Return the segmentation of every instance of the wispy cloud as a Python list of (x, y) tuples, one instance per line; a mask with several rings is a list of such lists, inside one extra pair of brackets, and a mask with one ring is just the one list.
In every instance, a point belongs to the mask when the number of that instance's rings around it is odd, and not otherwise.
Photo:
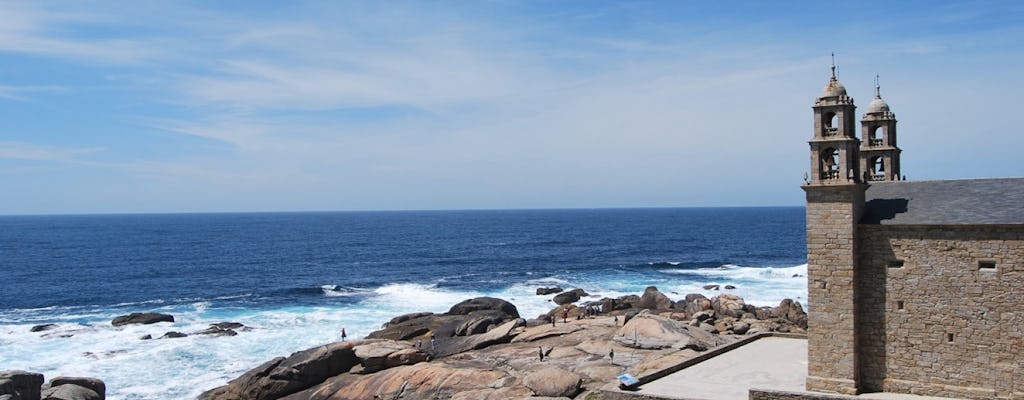
[(17, 142), (0, 142), (0, 159), (6, 159), (55, 162), (68, 163), (80, 163), (79, 156), (101, 152), (104, 148), (67, 148), (35, 145), (37, 144)]
[(59, 93), (68, 91), (68, 88), (62, 86), (46, 85), (40, 86), (0, 86), (0, 98), (19, 101), (25, 101), (29, 100), (29, 95), (35, 93)]

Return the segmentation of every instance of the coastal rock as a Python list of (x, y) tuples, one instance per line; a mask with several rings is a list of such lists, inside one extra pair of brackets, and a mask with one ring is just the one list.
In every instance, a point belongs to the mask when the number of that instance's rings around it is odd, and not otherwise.
[(600, 309), (602, 313), (610, 313), (614, 311), (631, 309), (640, 301), (640, 297), (636, 295), (626, 295), (628, 296), (623, 296), (613, 299), (609, 298), (605, 298), (600, 301)]
[(737, 288), (736, 286), (732, 285), (726, 285), (725, 284), (724, 289), (728, 290), (732, 290)]
[(582, 382), (582, 378), (574, 373), (554, 366), (545, 366), (526, 375), (523, 379), (523, 384), (534, 392), (537, 396), (556, 397), (572, 397), (579, 393)]
[(564, 290), (563, 288), (556, 286), (554, 287), (547, 287), (537, 288), (536, 290), (536, 294), (539, 295), (544, 295), (555, 294), (563, 292)]
[(329, 379), (321, 384), (307, 390), (286, 397), (281, 400), (349, 400), (388, 399), (418, 400), (439, 399), (520, 399), (529, 397), (532, 393), (524, 387), (514, 387), (515, 380), (509, 378), (506, 372), (473, 368), (458, 368), (442, 363), (420, 363), (413, 365), (401, 366), (367, 375), (342, 374)]
[(553, 302), (559, 305), (563, 305), (576, 302), (581, 298), (590, 295), (582, 289), (578, 288), (566, 292), (560, 293), (553, 298)]
[(722, 294), (712, 298), (712, 307), (718, 315), (736, 317), (741, 317), (745, 311), (746, 305), (743, 299), (738, 296), (730, 294)]
[(51, 387), (41, 391), (41, 400), (105, 400), (104, 396), (86, 387), (73, 384), (63, 384), (63, 385)]
[(418, 312), (416, 313), (412, 313), (401, 315), (392, 319), (387, 323), (385, 323), (384, 327), (391, 326), (389, 325), (398, 324), (410, 320), (428, 316), (433, 315), (435, 313), (427, 312)]
[(30, 328), (30, 332), (41, 332), (51, 330), (56, 328), (58, 324), (48, 323), (50, 324), (46, 324), (36, 325)]
[(636, 305), (637, 308), (655, 310), (669, 310), (672, 308), (673, 304), (672, 300), (662, 293), (654, 286), (648, 286), (645, 290), (639, 301)]
[(614, 340), (626, 346), (644, 349), (652, 349), (675, 348), (680, 349), (687, 348), (702, 351), (726, 343), (725, 339), (698, 328), (693, 328), (685, 323), (653, 314), (645, 310), (639, 313), (624, 324), (614, 335)]
[(447, 313), (449, 315), (467, 315), (476, 311), (489, 311), (487, 310), (499, 311), (513, 318), (519, 318), (520, 316), (516, 307), (511, 303), (501, 299), (490, 297), (478, 297), (461, 302), (451, 307)]
[(692, 317), (699, 312), (712, 309), (712, 303), (708, 298), (701, 294), (692, 293), (686, 295), (684, 299), (674, 305), (675, 309), (680, 309), (688, 315)]
[(104, 382), (100, 379), (85, 377), (73, 377), (59, 376), (61, 377), (56, 377), (50, 380), (49, 387), (53, 388), (64, 385), (75, 385), (86, 388), (96, 393), (101, 399), (105, 398), (106, 387)]
[(237, 332), (230, 328), (224, 328), (216, 324), (212, 324), (209, 328), (199, 331), (191, 333), (194, 335), (225, 336), (236, 336)]
[(353, 349), (357, 358), (359, 358), (363, 369), (361, 373), (370, 373), (402, 365), (409, 365), (429, 360), (429, 356), (425, 353), (413, 347), (410, 343), (387, 340), (367, 340), (353, 343)]
[(720, 289), (720, 285), (714, 284), (710, 284), (708, 285), (704, 285), (702, 288), (705, 290), (718, 290)]
[(44, 377), (42, 374), (18, 370), (9, 370), (5, 371), (0, 371), (0, 394), (10, 395), (11, 400), (33, 400), (40, 399), (41, 392), (40, 391), (41, 386), (44, 382)]
[(442, 357), (467, 351), (484, 348), (496, 344), (510, 342), (519, 331), (515, 329), (525, 325), (525, 319), (518, 318), (504, 323), (483, 334), (468, 336), (461, 336), (446, 338), (440, 338), (437, 342), (437, 346), (433, 351), (431, 355), (435, 357)]
[(807, 316), (800, 303), (787, 298), (782, 300), (779, 305), (771, 310), (771, 317), (781, 318), (793, 323), (802, 329), (807, 329)]
[(533, 329), (529, 329), (513, 338), (511, 342), (515, 343), (535, 341), (546, 338), (566, 335), (572, 333), (582, 330), (585, 327), (579, 325), (558, 323), (555, 327), (552, 327), (548, 324), (539, 326)]
[(161, 336), (159, 339), (163, 339), (182, 338), (187, 337), (188, 335), (184, 333), (174, 331), (170, 331)]
[(245, 373), (224, 386), (207, 391), (199, 396), (199, 400), (262, 400), (275, 399), (307, 389), (323, 382), (328, 378), (348, 371), (360, 363), (360, 359), (356, 356), (351, 342), (337, 342), (297, 352), (286, 358), (278, 357)]
[(175, 321), (173, 316), (168, 314), (154, 313), (130, 313), (132, 314), (115, 317), (111, 322), (113, 326), (119, 326), (131, 324), (151, 324), (159, 322), (173, 322)]

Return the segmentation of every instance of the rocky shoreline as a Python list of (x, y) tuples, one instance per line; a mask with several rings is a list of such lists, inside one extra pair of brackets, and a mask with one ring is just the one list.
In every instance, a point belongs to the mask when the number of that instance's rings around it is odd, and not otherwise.
[[(322, 345), (268, 361), (220, 387), (211, 389), (198, 396), (199, 400), (257, 400), (472, 399), (601, 399), (601, 389), (616, 386), (617, 376), (625, 372), (639, 377), (697, 356), (706, 351), (764, 331), (803, 333), (808, 319), (800, 303), (785, 298), (777, 307), (756, 307), (746, 304), (742, 298), (726, 293), (710, 298), (692, 293), (675, 302), (652, 286), (639, 295), (589, 300), (584, 289), (538, 288), (536, 294), (551, 297), (555, 306), (547, 313), (525, 320), (511, 302), (482, 296), (455, 304), (446, 313), (416, 313), (397, 316), (363, 339)], [(42, 374), (20, 371), (1, 371), (0, 376), (0, 400), (104, 400), (105, 384), (94, 378), (58, 377), (45, 384)], [(167, 332), (163, 339), (195, 335), (233, 336), (250, 328), (225, 321), (193, 333)], [(135, 313), (117, 317), (111, 322), (114, 326), (175, 321), (171, 314)], [(45, 332), (54, 326), (39, 325), (32, 332)]]
[(444, 313), (417, 313), (398, 316), (362, 340), (330, 343), (270, 360), (226, 384), (201, 394), (199, 400), (284, 400), (443, 399), (601, 399), (600, 388), (615, 384), (618, 374), (629, 373), (638, 376), (696, 356), (707, 350), (762, 332), (804, 332), (808, 318), (799, 303), (786, 298), (776, 307), (755, 307), (728, 293), (709, 298), (694, 293), (675, 303), (654, 287), (648, 287), (643, 294), (580, 302), (589, 295), (580, 288), (565, 293), (559, 288), (539, 288), (538, 295), (557, 294), (557, 305), (550, 312), (531, 319), (522, 319), (514, 305), (500, 299), (484, 297), (463, 301)]

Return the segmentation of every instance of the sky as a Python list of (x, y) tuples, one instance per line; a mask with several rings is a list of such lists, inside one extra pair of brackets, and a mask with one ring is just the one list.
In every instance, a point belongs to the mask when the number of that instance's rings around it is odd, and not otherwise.
[(0, 215), (34, 214), (733, 206), (803, 205), (802, 174), (808, 170), (813, 102), (829, 79), (833, 51), (838, 75), (862, 113), (874, 95), (874, 77), (879, 74), (881, 93), (897, 117), (903, 172), (910, 180), (1024, 176), (1024, 133), (1017, 118), (1024, 88), (1024, 2), (1014, 1), (785, 1), (384, 1), (225, 1), (61, 2), (0, 1)]

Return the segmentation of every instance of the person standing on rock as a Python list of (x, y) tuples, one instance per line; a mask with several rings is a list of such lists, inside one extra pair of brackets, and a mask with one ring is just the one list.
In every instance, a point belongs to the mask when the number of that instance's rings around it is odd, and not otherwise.
[(416, 347), (421, 350), (423, 349), (422, 340), (423, 339), (417, 339)]
[(433, 336), (431, 336), (431, 349), (432, 351), (436, 351), (436, 338)]
[(538, 351), (539, 359), (542, 363), (544, 360), (544, 354), (543, 347), (541, 346)]
[(347, 337), (347, 333), (344, 327), (341, 330), (341, 339), (342, 341), (346, 341)]
[(608, 353), (610, 360), (614, 360), (614, 349), (610, 349), (609, 353)]
[(568, 310), (567, 308), (563, 308), (562, 316), (563, 318), (563, 323), (567, 323)]

